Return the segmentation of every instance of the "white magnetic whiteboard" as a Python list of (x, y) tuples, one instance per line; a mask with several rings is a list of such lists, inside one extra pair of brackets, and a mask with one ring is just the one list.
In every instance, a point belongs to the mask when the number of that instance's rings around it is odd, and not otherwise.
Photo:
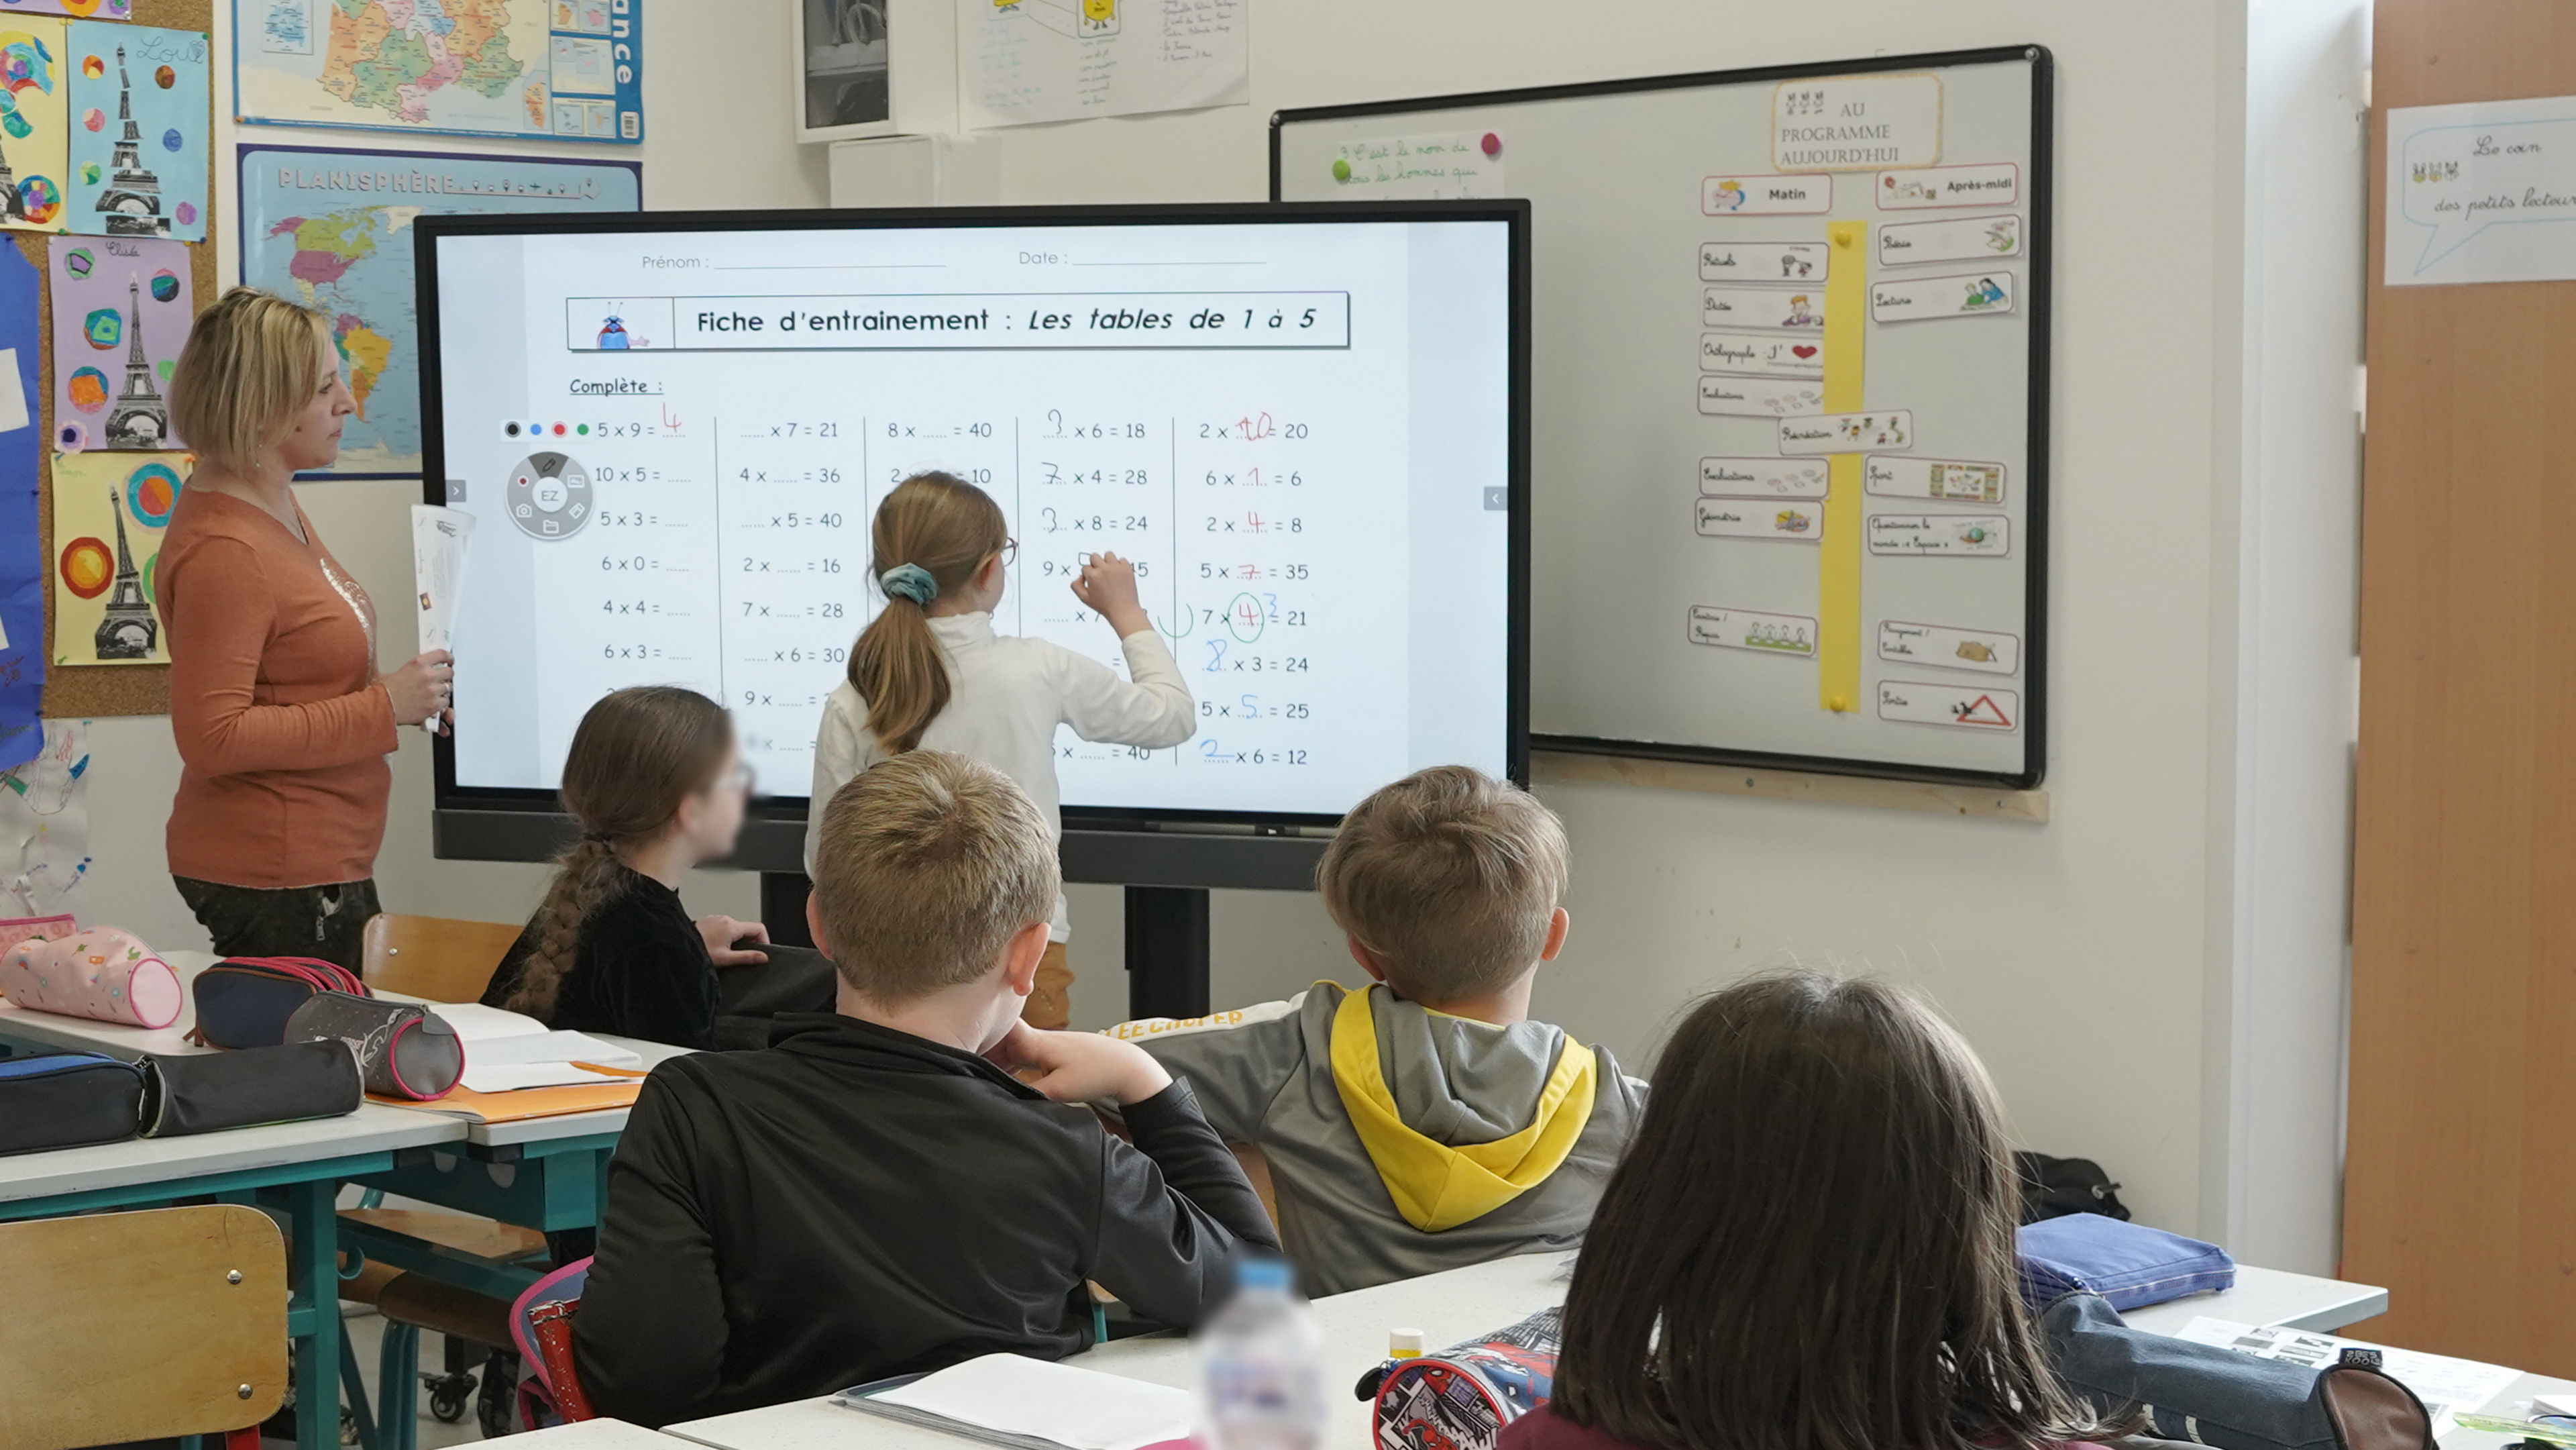
[(1533, 203), (1532, 744), (1556, 748), (2029, 787), (2044, 773), (2050, 58), (2034, 46), (1281, 112), (1273, 121), (1272, 197), (1292, 201), (1517, 196)]

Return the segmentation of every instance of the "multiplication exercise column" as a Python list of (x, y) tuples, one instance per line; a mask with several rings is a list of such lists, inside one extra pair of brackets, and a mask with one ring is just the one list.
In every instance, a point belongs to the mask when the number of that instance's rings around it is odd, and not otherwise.
[(1199, 701), (1201, 732), (1188, 748), (1203, 767), (1293, 770), (1315, 764), (1314, 725), (1318, 717), (1314, 647), (1318, 632), (1318, 563), (1327, 493), (1310, 418), (1295, 410), (1239, 406), (1176, 420), (1178, 604), (1176, 653)]
[(711, 472), (711, 424), (656, 406), (530, 429), (533, 442), (503, 483), (502, 514), (546, 556), (531, 572), (541, 633), (539, 656), (551, 686), (542, 698), (562, 704), (542, 729), (565, 734), (598, 696), (641, 680), (668, 680), (715, 693), (723, 680), (715, 539), (699, 524), (718, 493)]
[[(863, 418), (727, 416), (715, 422), (718, 615), (723, 625), (723, 702), (734, 711), (746, 756), (810, 765), (815, 722), (829, 692), (843, 676), (866, 588), (868, 517)], [(767, 792), (795, 794), (806, 788), (800, 773), (796, 779), (765, 782)]]

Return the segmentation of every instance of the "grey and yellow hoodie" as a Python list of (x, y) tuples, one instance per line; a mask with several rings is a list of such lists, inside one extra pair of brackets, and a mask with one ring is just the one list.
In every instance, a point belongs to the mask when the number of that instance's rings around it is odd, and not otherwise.
[(1500, 1027), (1399, 1001), (1381, 984), (1358, 994), (1328, 982), (1290, 999), (1186, 1021), (1151, 1019), (1124, 1024), (1112, 1034), (1136, 1042), (1191, 1085), (1210, 1124), (1229, 1141), (1259, 1146), (1271, 1167), (1283, 1244), (1302, 1269), (1301, 1289), (1312, 1295), (1336, 1293), (1517, 1254), (1578, 1247), (1606, 1181), (1642, 1113), (1646, 1084), (1621, 1073), (1607, 1050), (1582, 1047), (1553, 1025), (1530, 1021)]

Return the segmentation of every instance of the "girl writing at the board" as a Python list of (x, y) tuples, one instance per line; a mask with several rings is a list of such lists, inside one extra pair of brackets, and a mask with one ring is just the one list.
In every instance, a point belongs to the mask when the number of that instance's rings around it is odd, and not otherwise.
[[(1054, 759), (1057, 727), (1066, 724), (1087, 741), (1153, 748), (1176, 746), (1194, 734), (1192, 695), (1168, 649), (1139, 603), (1133, 565), (1111, 553), (1094, 554), (1071, 586), (1076, 599), (1107, 621), (1121, 640), (1130, 678), (1046, 640), (997, 635), (991, 625), (1015, 548), (999, 506), (981, 490), (947, 473), (927, 472), (901, 482), (879, 506), (873, 522), (871, 571), (887, 601), (851, 651), (847, 680), (830, 694), (816, 741), (810, 823), (842, 785), (880, 760), (923, 746), (968, 755), (1009, 774), (1045, 811), (1060, 841), (1062, 830)], [(1049, 943), (1023, 1016), (1035, 1027), (1061, 1030), (1069, 1024), (1068, 922), (1061, 895), (1055, 905)], [(810, 824), (805, 856), (811, 872), (817, 839)]]

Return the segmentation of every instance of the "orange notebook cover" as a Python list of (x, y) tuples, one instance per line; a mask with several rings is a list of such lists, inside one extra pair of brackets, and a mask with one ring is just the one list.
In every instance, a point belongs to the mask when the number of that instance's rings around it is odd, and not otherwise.
[(370, 1094), (368, 1100), (386, 1105), (443, 1114), (487, 1124), (631, 1107), (638, 1096), (646, 1072), (582, 1063), (574, 1065), (626, 1080), (620, 1082), (531, 1088), (498, 1093), (479, 1093), (459, 1085), (440, 1098), (424, 1101), (401, 1099)]

